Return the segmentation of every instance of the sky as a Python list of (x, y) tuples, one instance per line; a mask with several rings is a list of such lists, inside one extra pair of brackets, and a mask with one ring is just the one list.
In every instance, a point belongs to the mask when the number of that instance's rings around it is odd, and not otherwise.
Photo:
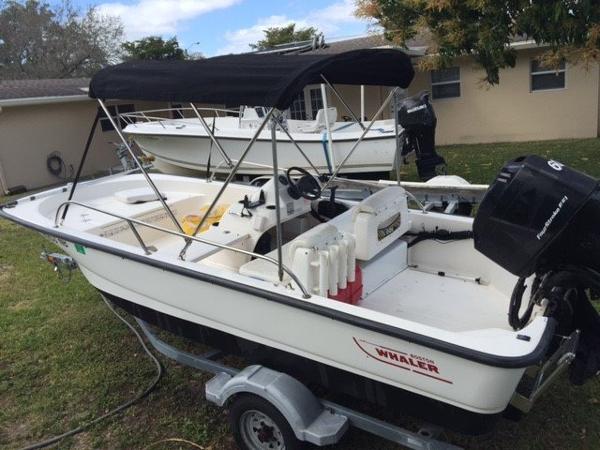
[(133, 40), (150, 35), (160, 35), (164, 37), (177, 36), (181, 46), (192, 53), (200, 52), (207, 56), (248, 51), (249, 44), (261, 39), (265, 28), (284, 25), (294, 22), (301, 27), (314, 26), (325, 34), (326, 40), (364, 35), (368, 32), (368, 23), (353, 16), (356, 0), (113, 0), (74, 0), (72, 4), (83, 9), (94, 4), (103, 14), (119, 16), (124, 26), (126, 40)]

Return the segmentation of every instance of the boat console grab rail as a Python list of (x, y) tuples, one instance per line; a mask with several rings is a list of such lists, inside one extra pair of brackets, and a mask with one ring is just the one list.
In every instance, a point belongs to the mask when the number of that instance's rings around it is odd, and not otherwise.
[(56, 212), (55, 219), (55, 228), (59, 227), (61, 223), (60, 218), (61, 211), (68, 205), (75, 205), (117, 218), (124, 221), (128, 224), (140, 246), (148, 256), (152, 253), (151, 248), (144, 242), (135, 225), (147, 227), (171, 235), (181, 237), (186, 243), (194, 241), (204, 244), (239, 253), (259, 259), (267, 261), (281, 268), (296, 284), (302, 292), (304, 298), (311, 298), (310, 294), (297, 276), (288, 268), (273, 258), (253, 252), (212, 241), (194, 236), (189, 235), (128, 217), (124, 216), (89, 205), (78, 201), (71, 200), (61, 203)]

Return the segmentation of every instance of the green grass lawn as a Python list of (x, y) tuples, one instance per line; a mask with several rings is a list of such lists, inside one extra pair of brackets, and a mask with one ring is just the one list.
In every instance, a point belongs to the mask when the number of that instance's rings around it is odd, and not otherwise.
[[(135, 338), (107, 309), (94, 289), (77, 273), (69, 284), (63, 283), (39, 257), (42, 247), (51, 247), (42, 236), (0, 219), (0, 449), (13, 449), (61, 433), (111, 409), (145, 388), (154, 377), (154, 367), (144, 354)], [(207, 449), (234, 448), (227, 431), (225, 412), (204, 401), (203, 386), (210, 375), (178, 365), (162, 358), (167, 373), (152, 394), (124, 413), (60, 444), (60, 449), (188, 449), (194, 447), (172, 442), (156, 443), (169, 438), (187, 439)], [(445, 438), (456, 444), (475, 449), (600, 449), (600, 383), (595, 380), (580, 388), (572, 387), (562, 378), (542, 399), (531, 413), (518, 423), (501, 420), (495, 433), (484, 437), (468, 438), (448, 433)], [(556, 159), (600, 178), (600, 139), (537, 143), (458, 146), (441, 148), (440, 152), (448, 161), (449, 171), (476, 183), (488, 183), (506, 160), (522, 154), (535, 153)], [(392, 449), (396, 446), (353, 429), (335, 449)], [(414, 165), (409, 165), (404, 179), (415, 179)]]
[[(439, 147), (439, 152), (447, 161), (449, 174), (458, 175), (475, 184), (487, 184), (492, 181), (500, 168), (505, 162), (518, 156), (534, 154), (551, 159), (555, 159), (600, 179), (600, 139), (583, 139), (581, 140), (564, 140), (521, 143), (509, 143), (470, 145), (458, 145)], [(414, 163), (403, 169), (404, 181), (418, 181)]]

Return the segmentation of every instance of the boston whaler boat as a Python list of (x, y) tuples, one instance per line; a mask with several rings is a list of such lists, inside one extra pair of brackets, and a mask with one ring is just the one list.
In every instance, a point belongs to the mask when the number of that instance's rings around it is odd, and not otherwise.
[[(345, 394), (467, 433), (486, 433), (500, 414), (513, 407), (526, 411), (557, 374), (571, 365), (571, 379), (581, 382), (600, 368), (594, 352), (600, 324), (585, 293), (599, 288), (600, 242), (594, 229), (600, 210), (600, 189), (595, 181), (556, 162), (530, 156), (509, 163), (494, 182), (474, 219), (407, 208), (410, 194), (399, 186), (388, 186), (356, 204), (321, 199), (321, 190), (335, 186), (338, 173), (353, 153), (346, 155), (326, 181), (300, 168), (279, 169), (277, 131), (280, 114), (304, 86), (325, 76), (331, 83), (364, 84), (406, 87), (414, 75), (409, 58), (398, 50), (359, 50), (331, 56), (296, 56), (294, 64), (269, 73), (266, 55), (252, 55), (253, 86), (245, 88), (234, 57), (222, 57), (167, 66), (159, 62), (128, 63), (104, 69), (92, 79), (89, 92), (106, 112), (105, 99), (159, 100), (176, 102), (260, 104), (269, 109), (224, 182), (148, 173), (119, 175), (47, 191), (2, 206), (0, 215), (49, 236), (76, 261), (89, 282), (113, 302), (150, 323), (244, 357), (248, 361), (291, 376), (332, 395)], [(316, 438), (336, 428), (322, 415), (306, 430), (274, 439), (274, 432), (287, 427), (256, 404), (239, 417), (270, 416), (269, 423), (235, 434), (242, 448), (296, 448), (297, 439), (323, 444), (336, 441)], [(230, 183), (261, 133), (270, 128), (273, 178), (260, 187)], [(223, 374), (211, 386), (212, 398), (233, 399), (238, 378)], [(254, 370), (244, 381), (260, 385)], [(252, 391), (268, 399), (268, 388)], [(357, 142), (374, 126), (369, 122)], [(300, 400), (290, 397), (287, 406)], [(392, 99), (395, 87), (382, 107)]]
[[(348, 155), (361, 137), (361, 151), (356, 153), (341, 169), (340, 174), (371, 174), (391, 171), (399, 138), (405, 145), (405, 150), (415, 151), (420, 175), (423, 164), (436, 166), (445, 163), (434, 151), (435, 115), (426, 94), (393, 102), (400, 112), (401, 120), (406, 118), (403, 111), (417, 107), (411, 121), (403, 120), (400, 129), (395, 119), (375, 120), (367, 133), (361, 136), (367, 124), (358, 119), (341, 95), (324, 74), (319, 75), (324, 106), (316, 112), (315, 120), (293, 120), (282, 115), (275, 133), (281, 167), (299, 167), (309, 170), (316, 168), (322, 172), (331, 173), (336, 164)], [(203, 175), (212, 170), (221, 173), (229, 172), (267, 113), (267, 108), (242, 106), (238, 109), (200, 108), (191, 103), (188, 108), (181, 107), (124, 113), (119, 116), (125, 125), (123, 132), (131, 138), (146, 155), (154, 158), (154, 166), (163, 173), (179, 175)], [(265, 130), (257, 136), (252, 153), (238, 169), (238, 174), (247, 176), (271, 174), (271, 138), (269, 130)], [(272, 76), (282, 67), (293, 67), (298, 59), (303, 62), (310, 56), (278, 55), (264, 55), (264, 71), (261, 76)], [(256, 69), (254, 63), (256, 54), (244, 54), (222, 58), (211, 58), (210, 65), (215, 66), (222, 62), (236, 66), (239, 73)], [(327, 89), (336, 96), (353, 121), (339, 121), (337, 108), (327, 106)], [(253, 77), (245, 77), (243, 86), (250, 91), (253, 87)], [(298, 145), (312, 162), (312, 167), (297, 149)], [(134, 62), (131, 67), (140, 67), (141, 62)]]
[[(148, 111), (123, 114), (124, 119), (136, 120), (126, 126), (123, 131), (133, 139), (146, 155), (154, 157), (154, 165), (164, 173), (187, 174), (194, 171), (205, 173), (213, 167), (220, 172), (228, 172), (232, 166), (232, 160), (218, 150), (211, 139), (212, 132), (232, 159), (237, 159), (245, 149), (245, 144), (252, 136), (266, 114), (264, 107), (246, 107), (237, 112), (238, 116), (206, 117), (204, 125), (196, 117), (167, 119), (156, 115), (165, 111)], [(294, 141), (298, 143), (321, 171), (329, 170), (348, 153), (364, 128), (363, 124), (356, 122), (336, 122), (337, 108), (327, 108), (327, 116), (324, 109), (319, 110), (314, 121), (286, 119), (276, 133), (277, 145), (281, 152), (282, 166), (305, 166), (306, 162), (294, 147)], [(376, 121), (370, 132), (365, 135), (363, 145), (369, 149), (362, 158), (358, 154), (343, 173), (363, 173), (391, 171), (396, 146), (393, 119)], [(270, 132), (266, 129), (257, 140), (251, 161), (246, 161), (239, 169), (240, 175), (263, 175), (271, 173), (271, 147)], [(185, 110), (177, 109), (172, 111), (184, 114)], [(198, 114), (206, 112), (197, 108)], [(210, 113), (219, 111), (210, 108)]]

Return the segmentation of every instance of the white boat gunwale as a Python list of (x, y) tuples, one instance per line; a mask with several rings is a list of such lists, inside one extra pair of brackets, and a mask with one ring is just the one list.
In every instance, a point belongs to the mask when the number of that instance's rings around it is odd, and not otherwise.
[[(134, 135), (133, 134), (148, 136), (173, 137), (182, 138), (190, 138), (194, 139), (200, 137), (209, 137), (208, 135), (199, 133), (195, 134), (187, 134), (165, 133), (149, 131), (142, 131), (128, 127), (123, 130), (126, 134)], [(221, 134), (215, 133), (215, 137), (222, 139), (239, 141), (243, 141), (247, 142), (249, 138), (238, 136)], [(388, 139), (390, 138), (389, 133), (393, 134), (393, 130), (385, 135), (366, 135), (363, 140), (369, 141), (373, 140)], [(322, 138), (319, 133), (318, 138), (310, 139), (298, 139), (294, 138), (294, 141), (298, 143), (308, 143), (321, 142)], [(355, 142), (357, 138), (336, 138), (336, 142)], [(258, 142), (271, 142), (271, 137), (259, 137), (255, 140)], [(286, 138), (278, 138), (278, 141), (291, 142), (290, 138), (284, 137)]]
[(49, 228), (23, 219), (4, 211), (17, 205), (19, 201), (14, 201), (0, 205), (0, 216), (26, 227), (65, 242), (82, 245), (96, 250), (144, 264), (194, 279), (215, 284), (306, 311), (395, 338), (400, 339), (488, 366), (509, 369), (522, 369), (538, 364), (547, 353), (556, 327), (556, 319), (543, 317), (547, 323), (536, 347), (529, 353), (517, 356), (498, 355), (469, 348), (387, 324), (364, 318), (335, 309), (309, 302), (295, 296), (283, 294), (211, 274), (207, 274), (146, 255), (132, 252), (59, 231), (57, 228)]

